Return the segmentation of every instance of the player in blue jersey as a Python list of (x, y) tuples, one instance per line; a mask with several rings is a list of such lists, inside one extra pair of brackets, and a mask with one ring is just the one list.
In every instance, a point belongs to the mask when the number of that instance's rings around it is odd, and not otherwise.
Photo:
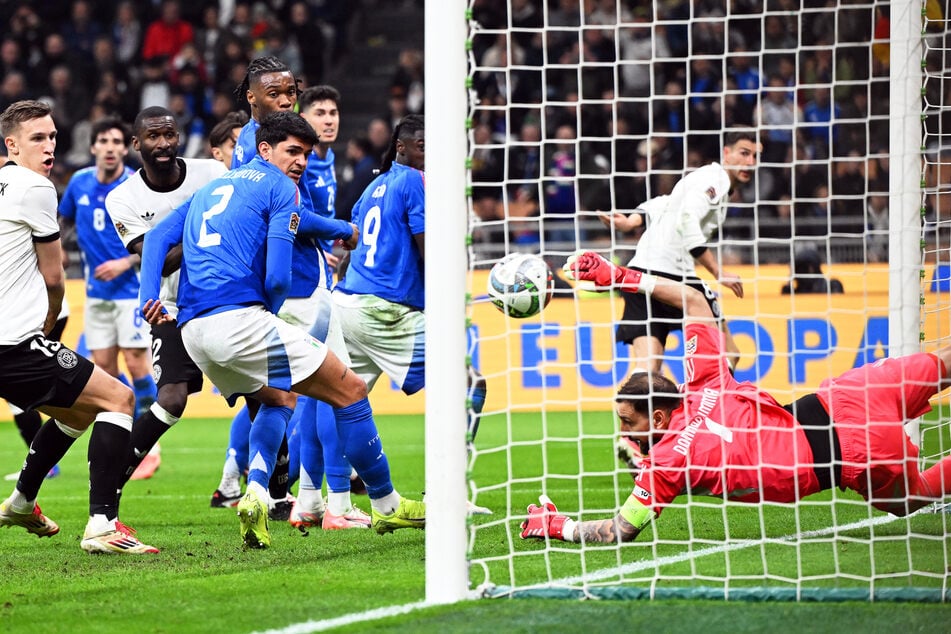
[(84, 325), (85, 342), (94, 363), (111, 375), (121, 379), (118, 360), (120, 351), (131, 377), (133, 391), (136, 397), (136, 418), (145, 412), (156, 399), (156, 386), (151, 374), (150, 329), (138, 309), (139, 278), (136, 268), (140, 261), (140, 255), (129, 253), (118, 236), (105, 207), (106, 196), (135, 172), (124, 163), (130, 140), (130, 131), (119, 119), (105, 118), (94, 123), (91, 131), (90, 150), (95, 159), (94, 165), (74, 172), (59, 203), (59, 213), (64, 225), (74, 225), (86, 283), (86, 295)]
[(249, 64), (244, 80), (235, 90), (235, 94), (238, 99), (245, 98), (249, 103), (251, 119), (242, 128), (235, 145), (230, 168), (235, 169), (249, 162), (257, 153), (256, 133), (261, 119), (269, 113), (285, 110), (293, 110), (297, 102), (298, 90), (298, 82), (289, 66), (277, 57), (267, 56), (253, 59)]
[[(331, 406), (302, 396), (289, 429), (290, 475), (300, 474), (300, 487), (289, 518), (291, 525), (301, 530), (318, 526), (324, 529), (369, 528), (371, 518), (351, 502), (351, 466), (342, 453)], [(301, 304), (294, 312), (298, 315), (312, 336), (325, 343), (348, 366), (349, 360), (340, 325), (333, 309), (332, 290), (332, 269), (339, 262), (332, 252), (333, 240), (317, 239), (316, 247), (299, 236), (295, 244), (292, 291), (281, 316), (295, 303)], [(335, 219), (336, 178), (334, 166), (335, 159), (331, 144), (336, 140), (340, 119), (339, 109), (340, 93), (331, 86), (322, 85), (309, 88), (301, 93), (297, 104), (300, 114), (317, 132), (319, 139), (308, 159), (306, 170), (300, 181), (303, 206), (328, 219)], [(328, 484), (328, 499), (325, 506), (321, 493), (322, 480), (326, 473)], [(316, 256), (324, 264), (322, 269), (312, 266)]]
[[(335, 288), (333, 296), (351, 359), (351, 368), (367, 382), (370, 390), (383, 371), (407, 394), (413, 394), (424, 387), (424, 339), (425, 333), (424, 294), (425, 218), (424, 171), (425, 162), (424, 121), (422, 115), (408, 115), (397, 124), (379, 176), (372, 181), (354, 207), (352, 220), (361, 230), (360, 244), (351, 253), (346, 276)], [(485, 379), (470, 369), (470, 398), (472, 403), (469, 427), (471, 435), (475, 435), (486, 392)], [(470, 512), (489, 512), (470, 505)]]
[[(271, 113), (293, 110), (297, 103), (298, 83), (290, 68), (278, 57), (266, 56), (251, 61), (243, 81), (235, 90), (236, 97), (247, 99), (250, 109), (250, 118), (239, 134), (235, 145), (230, 168), (236, 169), (250, 162), (257, 153), (256, 133), (261, 119)], [(229, 444), (220, 482), (211, 499), (211, 507), (233, 507), (241, 497), (239, 479), (242, 472), (247, 469), (248, 445), (252, 414), (247, 407), (242, 407), (233, 419), (229, 437)], [(270, 490), (270, 507), (271, 519), (288, 520), (293, 500), (288, 494), (289, 461), (287, 443), (283, 442)], [(294, 277), (298, 292), (303, 283), (299, 275)], [(312, 286), (306, 296), (313, 292)]]
[(178, 316), (185, 345), (192, 357), (231, 403), (243, 395), (261, 403), (251, 430), (251, 457), (247, 492), (238, 505), (242, 539), (248, 547), (269, 547), (267, 488), (282, 437), (297, 399), (294, 392), (329, 402), (333, 407), (344, 451), (367, 485), (372, 507), (374, 527), (380, 534), (407, 527), (425, 528), (425, 504), (403, 498), (394, 489), (367, 397), (367, 385), (344, 365), (327, 346), (276, 316), (290, 290), (292, 249), (297, 232), (319, 231), (322, 218), (300, 207), (299, 180), (316, 137), (311, 127), (295, 113), (281, 112), (264, 117), (257, 134), (259, 155), (244, 167), (229, 172), (200, 190), (188, 205), (179, 208), (145, 237), (141, 299), (145, 316), (153, 325), (169, 319), (157, 298), (162, 265), (169, 249), (181, 241), (183, 254)]

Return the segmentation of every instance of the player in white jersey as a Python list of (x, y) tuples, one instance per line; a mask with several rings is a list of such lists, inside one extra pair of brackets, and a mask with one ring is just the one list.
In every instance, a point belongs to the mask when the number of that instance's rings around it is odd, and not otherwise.
[[(630, 215), (618, 212), (600, 216), (605, 225), (627, 231), (646, 226), (628, 266), (641, 271), (679, 281), (700, 291), (706, 299), (724, 336), (724, 349), (732, 369), (740, 353), (725, 324), (716, 293), (697, 277), (696, 264), (702, 265), (713, 277), (740, 298), (744, 292), (740, 278), (721, 269), (717, 257), (707, 244), (725, 218), (730, 196), (736, 188), (751, 181), (760, 148), (755, 132), (751, 128), (725, 132), (721, 163), (713, 162), (686, 175), (676, 184), (671, 193), (645, 201)], [(617, 340), (630, 344), (636, 365), (633, 373), (644, 371), (655, 373), (660, 371), (669, 332), (682, 328), (683, 310), (640, 294), (622, 292), (625, 306), (617, 332)], [(638, 470), (643, 456), (629, 438), (622, 436), (617, 443), (618, 457), (634, 470)]]
[[(738, 350), (723, 322), (716, 294), (697, 277), (696, 265), (700, 264), (717, 280), (738, 297), (743, 297), (743, 286), (740, 278), (721, 269), (716, 254), (707, 246), (725, 217), (730, 196), (736, 188), (751, 181), (760, 148), (755, 133), (751, 128), (725, 132), (722, 163), (713, 162), (686, 175), (677, 183), (670, 194), (645, 201), (629, 216), (619, 212), (601, 215), (603, 224), (627, 231), (646, 224), (629, 267), (687, 283), (702, 292), (707, 299), (725, 335), (725, 348), (730, 356), (731, 366), (736, 362)], [(622, 321), (617, 330), (617, 340), (632, 344), (632, 353), (638, 370), (659, 371), (662, 364), (666, 340), (670, 331), (680, 329), (683, 318), (682, 311), (638, 294), (623, 293), (625, 305)]]
[[(148, 231), (201, 187), (226, 171), (221, 163), (213, 159), (190, 159), (178, 157), (180, 133), (173, 113), (162, 107), (149, 107), (138, 113), (133, 128), (133, 147), (141, 154), (143, 167), (109, 194), (106, 200), (106, 209), (123, 244), (130, 253), (141, 255), (144, 236)], [(189, 395), (200, 391), (203, 379), (201, 372), (185, 351), (176, 322), (152, 326), (153, 373), (158, 387), (156, 402), (133, 425), (132, 440), (126, 460), (126, 474), (121, 481), (120, 488), (143, 460), (150, 460), (155, 467), (158, 461), (155, 453), (147, 454), (156, 444), (161, 435), (181, 418)], [(177, 313), (176, 302), (181, 251), (179, 247), (169, 255), (162, 287), (162, 302), (173, 318)]]
[(133, 531), (118, 520), (119, 501), (115, 486), (130, 436), (134, 398), (131, 389), (69, 348), (47, 338), (60, 314), (65, 290), (55, 188), (48, 177), (53, 167), (57, 133), (49, 105), (35, 101), (18, 101), (8, 107), (0, 117), (0, 129), (10, 160), (0, 171), (0, 396), (25, 410), (35, 408), (55, 419), (40, 428), (33, 440), (13, 493), (0, 504), (0, 526), (20, 526), (41, 537), (58, 534), (59, 525), (43, 515), (35, 500), (46, 475), (88, 427), (93, 426), (88, 448), (90, 513), (80, 546), (88, 552), (155, 554), (156, 548), (138, 542)]

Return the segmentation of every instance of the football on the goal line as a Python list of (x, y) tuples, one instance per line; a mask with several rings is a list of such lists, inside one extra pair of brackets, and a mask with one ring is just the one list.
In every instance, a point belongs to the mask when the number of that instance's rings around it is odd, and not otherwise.
[(549, 304), (553, 294), (554, 282), (551, 270), (545, 261), (538, 255), (519, 253), (514, 253), (506, 256), (497, 262), (490, 271), (488, 279), (488, 294), (493, 304), (503, 313), (513, 318), (526, 318), (537, 314)]

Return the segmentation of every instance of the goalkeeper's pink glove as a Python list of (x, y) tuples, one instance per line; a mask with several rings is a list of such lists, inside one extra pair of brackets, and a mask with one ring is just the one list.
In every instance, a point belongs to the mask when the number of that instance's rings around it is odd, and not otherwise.
[(522, 530), (520, 535), (522, 539), (531, 538), (543, 539), (547, 537), (565, 541), (573, 541), (574, 522), (564, 515), (557, 514), (557, 509), (553, 502), (545, 496), (541, 496), (539, 501), (543, 505), (530, 504), (527, 509), (528, 518), (520, 524)]
[[(653, 287), (653, 276), (646, 276), (646, 281), (642, 272), (628, 268), (616, 266), (601, 256), (593, 252), (582, 252), (569, 257), (563, 268), (567, 278), (575, 280), (593, 282), (597, 289), (606, 289), (616, 286), (625, 291), (632, 292), (642, 291), (648, 295)], [(649, 279), (651, 288), (645, 288), (645, 283)]]

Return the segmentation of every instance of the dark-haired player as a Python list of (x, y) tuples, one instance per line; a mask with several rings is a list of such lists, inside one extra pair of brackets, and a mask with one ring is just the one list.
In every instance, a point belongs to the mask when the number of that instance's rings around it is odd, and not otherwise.
[(575, 542), (619, 542), (633, 539), (677, 497), (688, 492), (742, 502), (794, 503), (811, 494), (834, 487), (856, 491), (875, 508), (901, 517), (951, 494), (951, 454), (924, 471), (918, 469), (918, 451), (903, 430), (904, 422), (930, 412), (929, 399), (951, 385), (951, 345), (935, 351), (876, 361), (824, 381), (816, 392), (782, 406), (771, 395), (748, 382), (738, 383), (729, 370), (713, 312), (701, 292), (682, 283), (614, 265), (590, 251), (570, 258), (564, 272), (574, 279), (593, 282), (598, 289), (618, 288), (648, 296), (682, 310), (685, 315), (685, 383), (680, 388), (660, 373), (638, 373), (630, 377), (617, 394), (617, 411), (622, 431), (636, 441), (646, 456), (632, 492), (616, 516), (608, 519), (577, 521), (560, 514), (549, 499), (528, 507), (529, 518), (522, 524), (521, 538), (549, 538)]
[(25, 410), (36, 409), (53, 418), (36, 433), (12, 494), (0, 504), (0, 526), (20, 526), (39, 537), (55, 535), (61, 529), (42, 513), (35, 500), (46, 475), (88, 427), (93, 426), (88, 448), (89, 481), (89, 517), (80, 545), (86, 552), (126, 554), (158, 553), (155, 548), (139, 542), (132, 530), (118, 520), (119, 503), (116, 488), (131, 430), (134, 398), (129, 388), (59, 342), (47, 340), (60, 312), (66, 287), (59, 228), (56, 217), (56, 191), (48, 176), (53, 168), (57, 131), (48, 104), (35, 101), (21, 101), (11, 104), (0, 116), (0, 128), (10, 160), (0, 169), (0, 369), (0, 396)]
[(317, 136), (309, 124), (293, 112), (278, 112), (264, 118), (257, 133), (258, 155), (242, 168), (232, 170), (200, 190), (187, 207), (183, 206), (146, 237), (142, 289), (143, 311), (152, 324), (167, 320), (157, 296), (159, 275), (168, 249), (180, 242), (183, 246), (183, 267), (180, 317), (184, 342), (194, 359), (231, 403), (243, 395), (261, 403), (250, 434), (251, 457), (247, 492), (237, 506), (243, 542), (249, 547), (264, 548), (270, 545), (268, 526), (268, 484), (297, 393), (329, 402), (335, 409), (336, 423), (347, 455), (368, 487), (376, 530), (386, 532), (405, 527), (424, 528), (425, 505), (401, 497), (393, 488), (388, 465), (367, 398), (367, 386), (322, 343), (277, 316), (291, 286), (291, 256), (297, 231), (311, 232), (323, 218), (300, 208), (299, 180)]
[(238, 111), (231, 111), (223, 119), (212, 128), (208, 138), (212, 156), (226, 167), (230, 167), (235, 146), (241, 130), (248, 120), (248, 114)]
[[(141, 155), (143, 167), (108, 194), (106, 208), (116, 232), (130, 254), (141, 255), (144, 237), (149, 230), (202, 186), (226, 171), (221, 163), (212, 159), (191, 159), (179, 157), (180, 131), (174, 115), (163, 107), (148, 107), (138, 113), (133, 126), (133, 146)], [(132, 431), (132, 440), (126, 460), (126, 474), (119, 488), (142, 463), (146, 463), (152, 473), (158, 466), (157, 442), (159, 438), (182, 417), (190, 394), (200, 391), (203, 381), (201, 372), (185, 351), (179, 330), (173, 321), (151, 327), (153, 372), (158, 388), (156, 400), (147, 411), (138, 417)], [(179, 276), (180, 249), (168, 257), (163, 284), (163, 301), (172, 316), (176, 314), (176, 299)]]
[(145, 412), (155, 400), (156, 386), (152, 376), (150, 352), (151, 340), (149, 326), (142, 317), (138, 307), (139, 280), (137, 270), (140, 257), (127, 251), (117, 235), (105, 207), (106, 196), (135, 172), (124, 164), (131, 136), (125, 124), (118, 119), (106, 118), (93, 123), (90, 138), (90, 152), (95, 158), (94, 165), (74, 172), (59, 203), (59, 213), (66, 226), (74, 224), (86, 282), (84, 328), (85, 342), (95, 364), (121, 380), (118, 362), (120, 351), (131, 376), (132, 388), (136, 398), (136, 417)]

